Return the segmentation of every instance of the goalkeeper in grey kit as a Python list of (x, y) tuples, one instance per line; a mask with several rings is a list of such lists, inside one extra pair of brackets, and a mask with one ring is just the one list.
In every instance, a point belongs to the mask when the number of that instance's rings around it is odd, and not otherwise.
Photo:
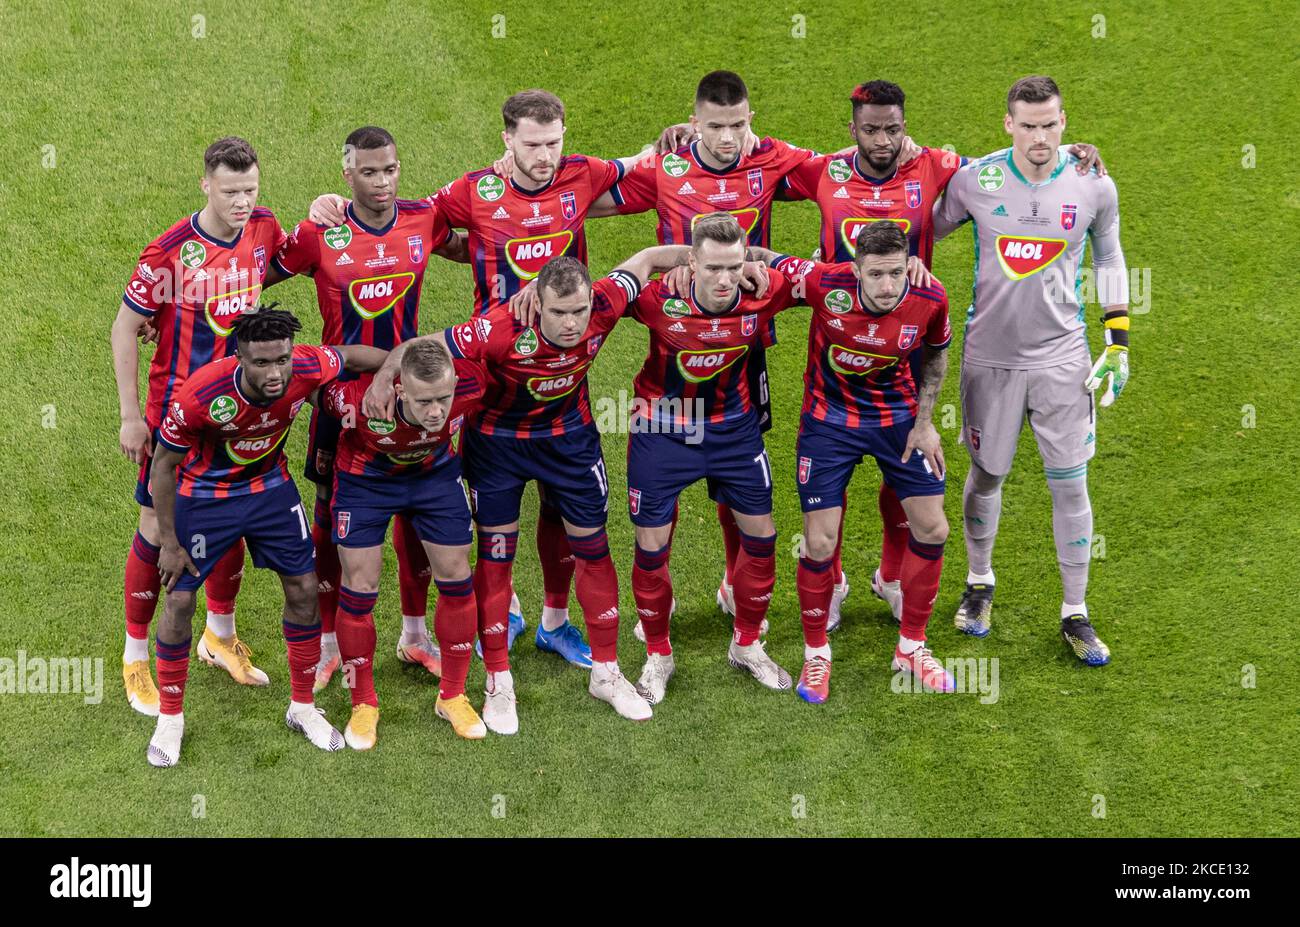
[[(960, 374), (964, 442), (973, 461), (963, 492), (964, 531), (969, 562), (966, 588), (954, 620), (959, 630), (981, 638), (989, 633), (995, 580), (991, 559), (1001, 506), (1001, 486), (1011, 468), (1023, 423), (1028, 420), (1039, 449), (1052, 498), (1053, 530), (1063, 587), (1061, 634), (1078, 658), (1092, 667), (1107, 664), (1111, 654), (1092, 626), (1085, 600), (1092, 543), (1092, 514), (1086, 484), (1087, 466), (1096, 449), (1094, 391), (1105, 382), (1100, 405), (1112, 405), (1128, 381), (1128, 275), (1120, 245), (1117, 191), (1111, 179), (1095, 170), (1081, 177), (1072, 167), (1078, 159), (1058, 149), (1066, 123), (1059, 89), (1050, 77), (1034, 76), (1017, 81), (1008, 94), (1005, 127), (1013, 146), (970, 163), (955, 175), (934, 212), (936, 238), (942, 238), (968, 220), (973, 221), (976, 255), (974, 295), (967, 321)], [(1088, 238), (1092, 241), (1093, 263), (1107, 346), (1094, 366), (1086, 340), (1080, 266)]]

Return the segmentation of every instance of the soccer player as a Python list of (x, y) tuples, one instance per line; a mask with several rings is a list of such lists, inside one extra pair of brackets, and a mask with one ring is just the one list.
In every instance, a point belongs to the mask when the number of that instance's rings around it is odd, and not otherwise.
[[(472, 171), (446, 185), (436, 195), (437, 204), (452, 227), (466, 229), (475, 285), (475, 314), (483, 314), (508, 302), (551, 258), (567, 254), (586, 264), (585, 220), (591, 205), (621, 178), (632, 157), (612, 162), (577, 154), (564, 155), (565, 107), (558, 97), (544, 90), (526, 90), (509, 97), (502, 107), (504, 143), (514, 158), (509, 178), (498, 177), (491, 167)], [(553, 637), (568, 621), (568, 597), (575, 566), (559, 511), (543, 496), (535, 535), (544, 578), (545, 602), (535, 642), (548, 651)], [(331, 226), (342, 222), (345, 200), (326, 194), (312, 203), (310, 219)], [(509, 646), (525, 626), (517, 598), (512, 597), (508, 639)], [(582, 642), (581, 665), (590, 665), (590, 648)]]
[[(657, 215), (656, 233), (661, 244), (691, 244), (694, 225), (704, 215), (727, 210), (740, 222), (750, 246), (769, 247), (772, 203), (787, 175), (815, 153), (766, 136), (747, 146), (752, 118), (748, 89), (740, 75), (722, 69), (706, 74), (697, 85), (690, 127), (698, 137), (680, 148), (639, 158), (610, 192), (612, 204), (599, 200), (592, 215), (641, 213), (653, 209)], [(773, 326), (746, 356), (743, 368), (749, 379), (748, 392), (757, 409), (760, 430), (766, 432), (772, 424), (765, 351), (776, 340)], [(725, 568), (716, 602), (725, 613), (734, 615), (734, 575), (741, 547), (739, 526), (729, 507), (719, 501), (717, 511), (724, 538)], [(837, 588), (836, 608), (847, 593), (847, 585)], [(643, 638), (643, 624), (637, 624), (637, 636)]]
[[(788, 200), (813, 200), (821, 214), (819, 259), (841, 264), (855, 260), (855, 244), (862, 229), (871, 222), (892, 221), (901, 225), (908, 238), (909, 253), (931, 267), (934, 241), (933, 207), (954, 174), (967, 159), (942, 149), (921, 148), (917, 157), (908, 157), (904, 91), (895, 83), (875, 79), (856, 86), (850, 95), (851, 113), (848, 130), (853, 145), (849, 151), (814, 157), (798, 162), (782, 181), (780, 198)], [(909, 543), (908, 518), (888, 480), (882, 481), (878, 501), (883, 527), (880, 565), (872, 577), (872, 591), (889, 605), (896, 621), (901, 619), (903, 604), (900, 582), (902, 563)], [(1104, 174), (1095, 146), (1078, 144), (1068, 150), (1080, 160), (1078, 169), (1085, 174), (1095, 163)], [(838, 583), (848, 586), (837, 543), (833, 568)], [(840, 603), (833, 599), (827, 630), (834, 631), (840, 623)], [(912, 352), (913, 377), (920, 376), (919, 352)]]
[[(908, 240), (901, 224), (887, 221), (864, 224), (856, 237), (854, 262), (827, 264), (751, 249), (751, 255), (765, 259), (787, 276), (812, 310), (805, 375), (805, 396), (797, 446), (797, 472), (805, 541), (797, 572), (806, 659), (796, 691), (806, 701), (823, 704), (829, 696), (832, 653), (827, 637), (827, 620), (833, 592), (832, 560), (841, 534), (842, 502), (855, 467), (866, 457), (874, 457), (885, 482), (900, 502), (910, 531), (900, 568), (903, 605), (899, 640), (891, 662), (895, 670), (912, 673), (928, 691), (952, 692), (955, 681), (925, 645), (926, 629), (938, 588), (948, 527), (943, 507), (945, 467), (940, 438), (930, 419), (947, 367), (947, 347), (951, 339), (946, 292), (937, 282), (926, 288), (908, 284)], [(915, 383), (907, 359), (916, 344), (922, 345), (921, 382)]]
[[(599, 434), (590, 410), (586, 373), (610, 331), (631, 305), (652, 273), (670, 268), (685, 257), (682, 248), (649, 248), (628, 259), (604, 279), (592, 282), (584, 265), (569, 256), (554, 258), (541, 269), (533, 289), (540, 306), (535, 324), (521, 326), (504, 306), (445, 331), (442, 336), (453, 354), (482, 364), (488, 378), (480, 412), (461, 434), (465, 465), (479, 537), (474, 583), (479, 604), (479, 632), (487, 675), (484, 721), (493, 732), (513, 735), (518, 729), (517, 699), (509, 662), (505, 622), (517, 536), (520, 501), (526, 482), (536, 481), (560, 512), (577, 562), (576, 589), (591, 640), (590, 695), (612, 705), (617, 713), (634, 721), (650, 718), (651, 708), (622, 674), (617, 662), (618, 582), (606, 535), (608, 488)], [(575, 663), (581, 658), (579, 631), (567, 622), (552, 635), (549, 645)], [(385, 402), (382, 379), (376, 378), (376, 399)]]
[(375, 370), (387, 353), (369, 346), (319, 347), (293, 344), (293, 334), (301, 327), (294, 315), (270, 306), (245, 310), (229, 327), (236, 343), (235, 355), (201, 367), (171, 397), (160, 428), (151, 474), (160, 539), (159, 569), (167, 594), (155, 641), (161, 697), (157, 724), (146, 753), (150, 765), (168, 767), (178, 763), (184, 728), (182, 705), (188, 669), (196, 589), (231, 547), (243, 537), (252, 553), (253, 564), (279, 573), (285, 594), (283, 628), (287, 643), (292, 696), (285, 723), (322, 750), (341, 750), (344, 740), (313, 704), (312, 682), (320, 648), (313, 547), (299, 493), (288, 471), (283, 446), (298, 410), (344, 370)]
[(767, 688), (785, 690), (793, 684), (789, 674), (767, 655), (758, 639), (774, 585), (776, 532), (772, 516), (771, 472), (743, 360), (766, 336), (773, 315), (796, 302), (790, 281), (772, 269), (763, 296), (741, 292), (740, 281), (745, 264), (745, 230), (732, 214), (721, 211), (696, 220), (689, 257), (692, 281), (686, 299), (673, 296), (662, 279), (645, 288), (628, 314), (650, 329), (649, 354), (634, 383), (636, 400), (628, 450), (629, 510), (637, 534), (632, 587), (646, 638), (647, 660), (637, 687), (651, 704), (659, 703), (676, 668), (668, 631), (674, 593), (669, 568), (673, 518), (680, 492), (701, 478), (707, 481), (710, 497), (733, 511), (740, 530), (740, 551), (734, 573), (735, 619), (728, 659), (733, 666), (746, 671)]
[[(159, 695), (150, 672), (147, 638), (160, 590), (158, 563), (160, 538), (150, 485), (151, 459), (164, 412), (193, 371), (232, 352), (231, 326), (245, 308), (254, 305), (271, 272), (270, 260), (285, 237), (271, 210), (256, 205), (260, 176), (257, 155), (246, 140), (228, 136), (212, 143), (204, 153), (204, 174), (199, 184), (207, 200), (203, 208), (173, 224), (145, 248), (127, 286), (110, 334), (121, 419), (119, 442), (123, 454), (140, 468), (134, 496), (141, 509), (138, 528), (126, 562), (124, 588), (126, 630), (122, 675), (130, 705), (147, 716), (159, 715)], [(267, 686), (269, 677), (252, 663), (252, 652), (235, 634), (234, 606), (244, 566), (244, 544), (236, 540), (221, 563), (214, 564), (207, 574), (207, 623), (197, 651), (201, 660), (224, 669), (240, 684)], [(138, 335), (158, 342), (150, 367), (146, 408), (141, 417), (138, 393)]]
[[(304, 219), (273, 259), (275, 270), (284, 277), (304, 273), (314, 279), (325, 344), (367, 344), (387, 350), (416, 335), (422, 283), (431, 253), (466, 262), (464, 239), (452, 232), (437, 201), (398, 199), (400, 164), (393, 136), (383, 128), (365, 125), (349, 134), (343, 144), (343, 176), (353, 195), (340, 220), (330, 227)], [(340, 558), (330, 535), (330, 496), (340, 421), (317, 408), (313, 414), (305, 475), (317, 485), (313, 526), (322, 628), (321, 662), (316, 674), (316, 692), (323, 690), (341, 663), (335, 624), (340, 592)], [(426, 615), (431, 568), (412, 523), (398, 513), (392, 539), (397, 556), (403, 628), (396, 655), (404, 663), (418, 663), (432, 673), (440, 673), (440, 655), (427, 630)]]
[[(1058, 147), (1067, 123), (1059, 89), (1051, 77), (1033, 76), (1016, 81), (1008, 93), (1004, 127), (1013, 145), (970, 164), (954, 175), (934, 215), (936, 236), (941, 238), (967, 220), (974, 220), (976, 256), (974, 300), (968, 314), (960, 378), (964, 438), (972, 463), (962, 495), (968, 566), (966, 589), (955, 615), (957, 629), (981, 638), (989, 633), (995, 579), (991, 558), (1000, 515), (1002, 482), (1009, 473), (1024, 422), (1028, 419), (1042, 458), (1052, 499), (1053, 531), (1062, 583), (1061, 634), (1077, 657), (1093, 667), (1109, 662), (1109, 651), (1092, 626), (1085, 600), (1092, 540), (1092, 514), (1086, 484), (1087, 464), (1095, 452), (1096, 432), (1092, 391), (1108, 380), (1101, 404), (1108, 407), (1119, 395), (1128, 380), (1128, 275), (1120, 243), (1117, 191), (1112, 180), (1095, 172), (1081, 176), (1070, 168), (1076, 160)], [(1076, 290), (1085, 243), (1090, 239), (1107, 348), (1092, 369), (1081, 300)]]
[(373, 676), (375, 633), (373, 616), (382, 565), (382, 544), (391, 518), (404, 515), (423, 545), (439, 592), (433, 624), (443, 660), (435, 714), (449, 721), (457, 735), (470, 739), (483, 739), (487, 729), (463, 693), (477, 624), (476, 601), (468, 558), (471, 536), (469, 499), (461, 481), (461, 463), (452, 442), (482, 393), (483, 373), (474, 363), (453, 359), (444, 344), (427, 338), (404, 353), (395, 384), (395, 406), (391, 418), (368, 418), (362, 410), (362, 399), (370, 378), (336, 381), (323, 390), (320, 408), (341, 424), (332, 496), (332, 534), (343, 569), (337, 639), (344, 665), (351, 668), (352, 716), (343, 734), (348, 745), (357, 750), (371, 750), (377, 739), (378, 705)]

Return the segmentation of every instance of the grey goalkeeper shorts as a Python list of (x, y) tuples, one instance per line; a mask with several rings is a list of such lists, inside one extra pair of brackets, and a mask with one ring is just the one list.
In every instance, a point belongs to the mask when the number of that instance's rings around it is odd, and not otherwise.
[(1096, 451), (1094, 395), (1083, 387), (1091, 371), (1091, 360), (1085, 352), (1075, 360), (1051, 367), (1027, 370), (998, 368), (963, 362), (960, 371), (960, 390), (963, 420), (962, 437), (974, 463), (993, 476), (1004, 476), (1010, 472), (1025, 419), (1029, 419), (1045, 468), (1064, 471), (1087, 462)]

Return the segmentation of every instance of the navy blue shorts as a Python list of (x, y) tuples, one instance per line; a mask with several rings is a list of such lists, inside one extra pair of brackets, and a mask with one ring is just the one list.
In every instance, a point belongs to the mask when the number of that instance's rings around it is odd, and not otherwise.
[[(146, 456), (139, 470), (134, 496), (136, 502), (143, 507), (152, 508), (153, 504), (151, 485), (152, 454)], [(158, 429), (153, 428), (150, 435), (151, 443), (149, 447), (153, 448), (157, 446), (159, 437)]]
[(395, 477), (363, 477), (336, 471), (331, 502), (333, 542), (341, 547), (362, 548), (382, 545), (391, 517), (404, 514), (412, 523), (421, 540), (437, 545), (452, 546), (469, 545), (472, 539), (471, 517), (468, 497), (460, 476), (459, 457), (450, 456), (431, 472), (417, 476)]
[(562, 435), (527, 439), (483, 434), (472, 427), (461, 430), (461, 448), (464, 470), (473, 501), (475, 523), (493, 527), (518, 522), (524, 486), (530, 481), (536, 481), (547, 502), (559, 510), (565, 520), (576, 527), (587, 528), (603, 527), (607, 522), (608, 486), (599, 433), (593, 425)]
[(629, 440), (627, 465), (629, 510), (632, 522), (639, 527), (656, 527), (671, 523), (680, 492), (701, 479), (705, 480), (710, 498), (746, 515), (765, 515), (772, 511), (771, 470), (756, 415), (750, 415), (738, 423), (726, 426), (706, 425), (702, 441), (688, 444), (683, 434), (631, 433)]
[(298, 576), (314, 570), (315, 549), (310, 534), (310, 517), (305, 511), (296, 485), (291, 479), (274, 488), (245, 495), (222, 498), (198, 498), (177, 494), (175, 520), (176, 537), (199, 570), (198, 577), (183, 572), (175, 588), (186, 591), (198, 589), (224, 554), (242, 537), (246, 542), (255, 567), (270, 569), (283, 576)]
[(322, 412), (319, 406), (314, 406), (310, 425), (309, 442), (304, 473), (305, 477), (320, 485), (328, 487), (333, 484), (334, 461), (341, 429), (341, 421), (330, 414)]
[(945, 480), (933, 474), (921, 451), (916, 450), (906, 464), (901, 459), (914, 420), (910, 419), (885, 427), (865, 427), (853, 429), (816, 420), (809, 412), (801, 417), (797, 448), (797, 478), (802, 512), (806, 512), (840, 506), (855, 467), (867, 457), (874, 457), (885, 481), (901, 499), (913, 496), (943, 494)]

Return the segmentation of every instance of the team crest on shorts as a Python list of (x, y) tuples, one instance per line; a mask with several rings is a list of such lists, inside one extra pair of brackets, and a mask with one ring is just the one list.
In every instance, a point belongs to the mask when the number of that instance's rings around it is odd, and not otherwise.
[(757, 321), (757, 314), (746, 314), (742, 316), (741, 325), (741, 334), (746, 337), (752, 335), (756, 329)]
[(635, 515), (639, 514), (639, 510), (641, 497), (641, 491), (638, 489), (633, 489), (629, 488), (628, 493), (630, 514)]
[(336, 529), (338, 537), (342, 539), (347, 537), (350, 524), (350, 512), (342, 511), (336, 512)]
[(979, 451), (980, 447), (981, 429), (974, 427), (968, 427), (968, 436), (970, 446), (973, 451)]
[(916, 209), (920, 207), (922, 200), (922, 184), (918, 181), (905, 181), (905, 189), (906, 201), (909, 208)]
[(576, 203), (576, 194), (571, 191), (567, 191), (560, 194), (560, 201), (563, 215), (565, 219), (571, 219), (575, 218), (577, 212)]
[(801, 485), (807, 484), (810, 476), (812, 463), (811, 458), (800, 456), (798, 463), (798, 480)]
[(760, 196), (763, 190), (763, 171), (760, 169), (752, 169), (747, 172), (748, 187), (752, 196)]
[(908, 350), (914, 343), (919, 333), (919, 326), (913, 325), (903, 325), (900, 329), (900, 333), (898, 339), (898, 345), (901, 350)]

